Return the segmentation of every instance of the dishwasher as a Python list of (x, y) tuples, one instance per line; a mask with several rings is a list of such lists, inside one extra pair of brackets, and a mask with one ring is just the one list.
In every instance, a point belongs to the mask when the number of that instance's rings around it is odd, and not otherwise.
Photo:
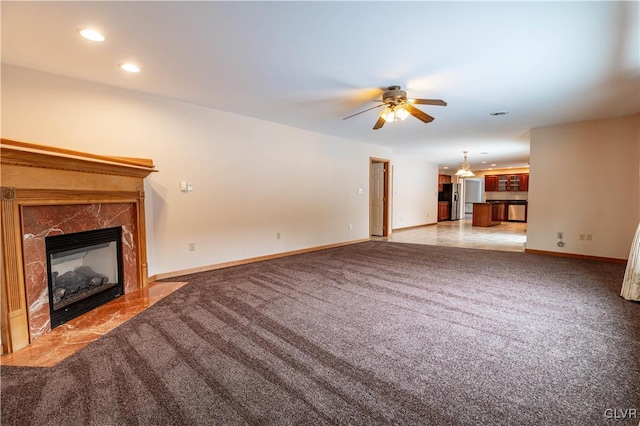
[(508, 221), (526, 221), (526, 205), (522, 204), (508, 204)]

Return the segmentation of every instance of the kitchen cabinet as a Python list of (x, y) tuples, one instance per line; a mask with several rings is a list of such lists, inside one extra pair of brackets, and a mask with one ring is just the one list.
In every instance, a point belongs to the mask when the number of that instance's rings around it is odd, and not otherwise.
[(439, 174), (438, 177), (438, 192), (442, 192), (443, 190), (443, 184), (452, 183), (452, 179), (451, 176), (447, 175)]
[(519, 191), (520, 189), (520, 185), (521, 175), (509, 175), (508, 178), (508, 190), (511, 191)]
[(501, 223), (498, 221), (493, 218), (494, 210), (494, 205), (489, 203), (474, 203), (473, 207), (472, 226), (487, 227), (497, 225)]
[(509, 175), (485, 175), (485, 191), (528, 191), (529, 174), (513, 174)]
[(506, 202), (496, 202), (494, 203), (490, 203), (492, 207), (492, 219), (497, 222), (508, 221), (508, 208)]
[(442, 202), (438, 202), (438, 221), (442, 221), (451, 219), (450, 218), (450, 203), (448, 202), (444, 202), (440, 201)]
[(509, 176), (507, 175), (499, 175), (498, 178), (498, 190), (501, 191), (506, 191), (508, 190)]
[(498, 176), (496, 175), (489, 175), (485, 176), (485, 191), (498, 191)]

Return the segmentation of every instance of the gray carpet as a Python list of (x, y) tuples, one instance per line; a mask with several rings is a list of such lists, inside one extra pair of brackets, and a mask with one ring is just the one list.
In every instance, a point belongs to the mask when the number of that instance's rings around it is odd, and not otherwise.
[(51, 369), (1, 367), (2, 425), (147, 425), (248, 424), (567, 425), (637, 425), (640, 418), (640, 305), (618, 297), (625, 265), (527, 254), (393, 243), (371, 242), (182, 277), (173, 280), (190, 282), (186, 286)]

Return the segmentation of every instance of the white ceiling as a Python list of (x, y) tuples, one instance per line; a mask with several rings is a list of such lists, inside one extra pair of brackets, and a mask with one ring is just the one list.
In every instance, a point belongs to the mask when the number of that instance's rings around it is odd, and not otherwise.
[[(638, 2), (181, 2), (2, 2), (2, 62), (23, 67), (162, 96), (357, 141), (393, 147), (394, 152), (425, 157), (442, 166), (457, 167), (467, 149), (472, 169), (526, 165), (529, 157), (528, 131), (532, 128), (640, 112), (640, 10)], [(427, 125), (410, 116), (405, 122), (389, 124), (374, 132), (378, 109), (343, 120), (347, 116), (371, 107), (388, 85), (402, 85), (410, 97), (444, 99), (449, 106), (417, 106), (436, 119)], [(87, 26), (100, 30), (108, 39), (101, 44), (79, 38), (76, 30)], [(139, 75), (124, 74), (116, 64), (133, 60), (143, 68)], [(490, 112), (509, 110), (509, 115), (493, 117)]]

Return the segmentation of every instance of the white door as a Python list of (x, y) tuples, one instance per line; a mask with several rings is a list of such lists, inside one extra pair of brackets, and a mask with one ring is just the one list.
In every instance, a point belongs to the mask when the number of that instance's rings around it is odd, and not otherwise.
[(384, 172), (385, 163), (373, 163), (372, 165), (370, 207), (370, 233), (374, 236), (384, 236), (384, 183), (385, 179)]

